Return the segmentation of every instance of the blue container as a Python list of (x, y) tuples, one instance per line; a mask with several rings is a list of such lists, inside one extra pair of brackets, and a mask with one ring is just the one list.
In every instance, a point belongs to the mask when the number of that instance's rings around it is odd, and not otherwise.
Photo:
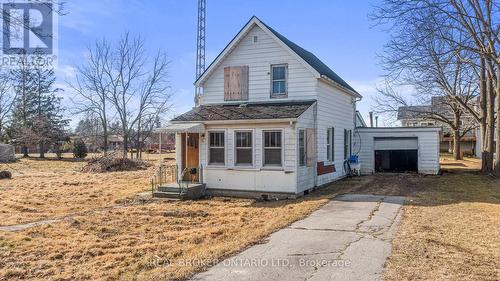
[(358, 155), (351, 155), (349, 158), (349, 162), (352, 163), (357, 164), (359, 159), (358, 160)]

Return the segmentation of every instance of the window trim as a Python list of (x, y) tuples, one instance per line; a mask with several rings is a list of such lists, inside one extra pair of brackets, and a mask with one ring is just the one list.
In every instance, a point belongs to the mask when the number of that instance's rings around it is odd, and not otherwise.
[[(271, 64), (270, 67), (270, 97), (273, 98), (284, 98), (288, 97), (288, 64), (286, 63), (282, 63), (280, 64)], [(285, 80), (284, 78), (285, 86), (285, 92), (283, 93), (273, 93), (273, 82), (275, 81), (273, 78), (273, 68), (275, 68), (276, 67), (284, 67), (285, 69)], [(276, 79), (276, 81), (284, 81), (281, 79)]]
[[(252, 129), (235, 129), (234, 132), (233, 146), (234, 152), (233, 162), (235, 167), (254, 167), (255, 159), (255, 154), (254, 156), (255, 148), (254, 150), (255, 146), (254, 130)], [(248, 148), (239, 148), (242, 149), (250, 149), (251, 151), (252, 163), (248, 164), (249, 163), (242, 164), (238, 164), (237, 161), (237, 152), (238, 146), (237, 148), (236, 134), (240, 132), (249, 132), (251, 135), (251, 146)]]
[[(207, 165), (213, 167), (225, 167), (227, 162), (227, 146), (226, 131), (224, 130), (210, 130), (206, 132), (208, 136), (207, 145)], [(214, 148), (223, 148), (224, 154), (224, 163), (212, 163), (210, 159), (210, 152), (211, 148), (210, 143), (210, 134), (212, 133), (221, 133), (223, 134), (224, 146), (222, 147), (213, 147)]]
[[(264, 129), (266, 130), (262, 130), (262, 167), (265, 168), (283, 168), (284, 166), (284, 149), (285, 145), (284, 140), (284, 134), (283, 129)], [(281, 154), (280, 152), (281, 160), (281, 164), (279, 165), (270, 164), (266, 164), (265, 155), (265, 149), (266, 151), (265, 142), (265, 133), (268, 132), (280, 132), (281, 136), (281, 148), (280, 146)], [(276, 148), (267, 148), (270, 149), (278, 149)]]
[[(299, 129), (298, 132), (298, 137), (297, 141), (298, 147), (298, 163), (299, 167), (306, 167), (307, 165), (307, 136), (306, 129)], [(304, 151), (302, 155), (301, 153), (300, 138), (300, 134), (303, 133), (303, 141), (304, 139), (303, 147)], [(302, 156), (304, 157), (303, 160), (303, 164), (302, 161)]]

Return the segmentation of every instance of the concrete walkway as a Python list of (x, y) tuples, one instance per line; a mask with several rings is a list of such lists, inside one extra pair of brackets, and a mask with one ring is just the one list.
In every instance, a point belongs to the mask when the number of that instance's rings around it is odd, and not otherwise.
[(379, 280), (386, 260), (391, 251), (391, 242), (400, 221), (400, 211), (405, 199), (401, 197), (362, 195), (344, 195), (336, 198), (308, 217), (291, 225), (271, 235), (266, 243), (254, 246), (233, 257), (219, 263), (207, 271), (194, 276), (192, 280), (253, 280), (257, 281), (264, 280)]

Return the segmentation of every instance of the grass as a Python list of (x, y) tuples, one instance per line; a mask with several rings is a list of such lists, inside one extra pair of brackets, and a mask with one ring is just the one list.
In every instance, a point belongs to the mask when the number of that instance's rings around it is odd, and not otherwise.
[(10, 180), (0, 180), (0, 226), (19, 224), (41, 220), (115, 205), (118, 201), (134, 197), (138, 192), (149, 190), (149, 179), (154, 167), (146, 171), (121, 172), (97, 174), (93, 173), (83, 173), (79, 170), (85, 165), (86, 161), (76, 161), (72, 159), (56, 160), (50, 158), (46, 159), (29, 158), (8, 164), (0, 164), (0, 170), (10, 170), (14, 177)]
[(412, 200), (404, 207), (403, 219), (394, 241), (392, 254), (387, 263), (384, 275), (384, 280), (500, 280), (500, 180), (474, 173), (459, 173), (455, 172), (438, 177), (423, 177), (413, 185), (408, 194)]
[(410, 199), (404, 209), (403, 220), (393, 244), (393, 251), (384, 271), (384, 280), (499, 280), (500, 256), (500, 181), (465, 170), (474, 169), (475, 160), (457, 162), (444, 155), (442, 159), (451, 172), (440, 176), (406, 175), (396, 174), (378, 175), (339, 181), (326, 188), (298, 200), (263, 202), (251, 200), (219, 198), (196, 201), (128, 201), (123, 198), (133, 198), (136, 193), (148, 188), (149, 174), (144, 172), (97, 174), (80, 174), (81, 162), (25, 159), (9, 166), (14, 172), (14, 179), (0, 182), (0, 222), (4, 225), (60, 216), (67, 216), (64, 220), (15, 232), (0, 232), (0, 280), (182, 280), (247, 247), (260, 242), (271, 233), (311, 213), (337, 194), (349, 192), (406, 196)]
[[(56, 223), (29, 228), (18, 232), (0, 232), (0, 280), (40, 279), (45, 280), (182, 280), (224, 258), (260, 241), (271, 233), (309, 214), (327, 202), (329, 198), (341, 192), (347, 192), (364, 184), (366, 180), (361, 178), (354, 180), (337, 182), (329, 187), (298, 200), (262, 202), (251, 200), (219, 198), (197, 201), (138, 201), (132, 204), (117, 204), (113, 207), (74, 215)], [(113, 199), (93, 197), (96, 201), (85, 202), (90, 195), (113, 190), (120, 192), (122, 196), (129, 196), (145, 187), (140, 183), (148, 178), (144, 173), (127, 176), (117, 173), (93, 175), (88, 179), (77, 171), (78, 163), (71, 163), (69, 167), (59, 162), (47, 162), (55, 167), (41, 165), (35, 160), (24, 160), (20, 163), (25, 179), (16, 183), (16, 189), (26, 190), (28, 185), (38, 177), (40, 182), (50, 182), (42, 193), (51, 203), (36, 199), (41, 204), (34, 207), (46, 216), (68, 213), (73, 213), (77, 210), (99, 207), (121, 196), (113, 194)], [(60, 174), (68, 173), (79, 181), (101, 178), (100, 184), (96, 183), (85, 185), (88, 191), (76, 196), (66, 190), (66, 185)], [(15, 195), (19, 205), (32, 206), (34, 198), (28, 193), (18, 194), (11, 190), (10, 196)], [(40, 216), (22, 217), (26, 212), (17, 211), (15, 221), (28, 221)], [(102, 177), (110, 176), (108, 184)], [(26, 202), (21, 201), (21, 196), (27, 196)], [(59, 200), (66, 204), (55, 203)]]

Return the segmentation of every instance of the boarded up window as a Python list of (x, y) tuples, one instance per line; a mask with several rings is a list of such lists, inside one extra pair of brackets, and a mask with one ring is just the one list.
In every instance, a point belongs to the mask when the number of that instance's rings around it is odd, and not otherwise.
[(233, 66), (229, 67), (224, 67), (224, 101), (233, 101), (248, 100), (248, 78), (249, 70), (248, 66)]
[(310, 167), (314, 165), (315, 153), (315, 129), (309, 128), (307, 130), (306, 128), (307, 146), (307, 153), (306, 151), (307, 159), (307, 166)]

